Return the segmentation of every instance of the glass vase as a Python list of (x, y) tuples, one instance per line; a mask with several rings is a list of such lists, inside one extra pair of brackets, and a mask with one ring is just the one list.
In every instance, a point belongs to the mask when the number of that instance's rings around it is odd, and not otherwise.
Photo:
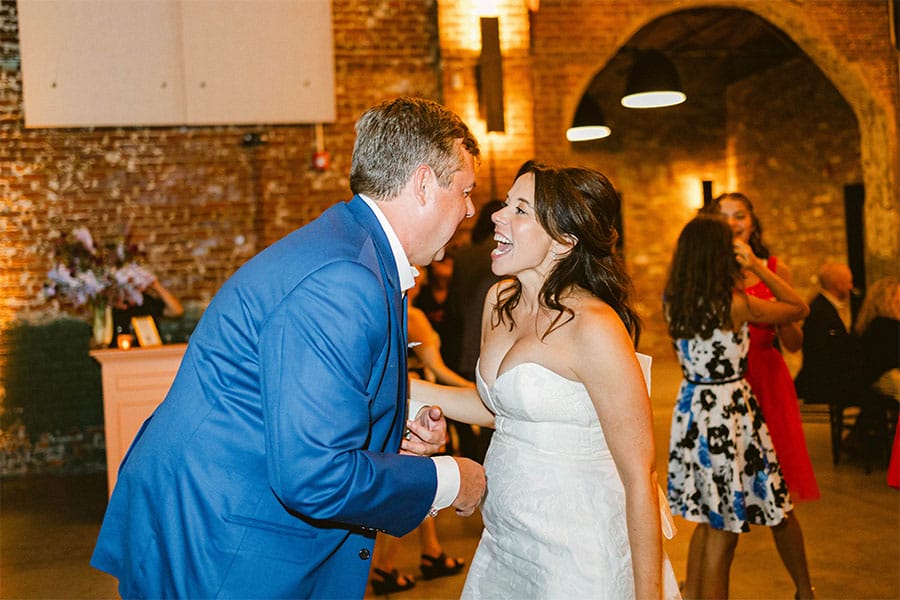
[(92, 304), (92, 339), (94, 347), (103, 348), (108, 347), (112, 340), (113, 330), (112, 307), (105, 303)]

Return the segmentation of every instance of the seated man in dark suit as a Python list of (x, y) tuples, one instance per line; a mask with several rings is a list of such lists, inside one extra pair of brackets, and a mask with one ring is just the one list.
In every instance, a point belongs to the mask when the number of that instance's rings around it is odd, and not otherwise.
[[(843, 408), (849, 406), (862, 406), (865, 402), (861, 386), (862, 353), (858, 338), (851, 333), (852, 329), (851, 293), (853, 289), (852, 273), (847, 265), (827, 262), (821, 267), (818, 275), (821, 291), (810, 303), (810, 312), (803, 325), (803, 364), (795, 379), (798, 396), (808, 403), (825, 403), (829, 405), (832, 422), (832, 436), (839, 436)], [(834, 462), (839, 460), (840, 439), (833, 440)]]
[(821, 267), (818, 275), (821, 291), (810, 303), (810, 312), (803, 325), (803, 364), (795, 380), (799, 396), (810, 402), (826, 403), (837, 394), (843, 398), (855, 393), (860, 365), (860, 348), (857, 340), (851, 333), (851, 310), (850, 301), (853, 284), (851, 271), (845, 264), (827, 263)]

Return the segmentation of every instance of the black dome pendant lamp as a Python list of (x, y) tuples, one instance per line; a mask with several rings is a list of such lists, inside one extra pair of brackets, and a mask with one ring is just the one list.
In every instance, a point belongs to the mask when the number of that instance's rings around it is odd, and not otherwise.
[(585, 141), (605, 138), (611, 134), (611, 130), (606, 124), (604, 116), (598, 103), (589, 95), (585, 93), (578, 106), (571, 126), (566, 133), (567, 140), (571, 142)]
[(635, 61), (628, 75), (625, 94), (621, 100), (621, 104), (628, 108), (657, 108), (677, 105), (685, 101), (686, 96), (681, 87), (680, 80), (675, 66), (663, 53), (656, 50), (646, 50), (636, 52)]

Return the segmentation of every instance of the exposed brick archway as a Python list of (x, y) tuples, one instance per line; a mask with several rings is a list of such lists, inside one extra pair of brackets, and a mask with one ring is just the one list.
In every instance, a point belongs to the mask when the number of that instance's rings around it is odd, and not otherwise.
[[(686, 10), (706, 7), (720, 9), (724, 7), (745, 10), (763, 18), (789, 36), (821, 70), (851, 107), (859, 124), (862, 177), (866, 195), (865, 214), (867, 275), (871, 281), (887, 274), (895, 274), (900, 263), (900, 157), (898, 146), (897, 54), (887, 42), (890, 38), (886, 3), (822, 3), (810, 6), (773, 0), (734, 0), (710, 4), (706, 0), (675, 2), (628, 3), (617, 12), (624, 21), (616, 24), (618, 32), (616, 43), (593, 54), (595, 63), (582, 65), (583, 73), (571, 72), (570, 81), (575, 82), (565, 99), (566, 113), (570, 118), (588, 82), (635, 33), (658, 18)], [(869, 31), (871, 27), (859, 27), (860, 19), (885, 30), (882, 44), (862, 44), (851, 29)]]
[[(892, 103), (888, 80), (884, 76), (890, 66), (889, 62), (884, 64), (885, 70), (880, 73), (878, 65), (873, 61), (867, 65), (859, 64), (862, 59), (850, 60), (832, 41), (839, 28), (844, 34), (852, 19), (841, 19), (840, 24), (829, 21), (831, 32), (795, 4), (782, 2), (742, 2), (743, 7), (754, 12), (774, 24), (792, 38), (821, 69), (851, 106), (859, 121), (863, 178), (866, 191), (866, 210), (865, 214), (867, 270), (873, 280), (888, 274), (896, 274), (900, 259), (900, 200), (898, 165), (898, 140), (896, 94)], [(884, 19), (885, 39), (889, 39), (888, 22)], [(897, 65), (895, 52), (893, 78), (897, 79)], [(841, 35), (844, 44), (849, 45), (854, 42)]]

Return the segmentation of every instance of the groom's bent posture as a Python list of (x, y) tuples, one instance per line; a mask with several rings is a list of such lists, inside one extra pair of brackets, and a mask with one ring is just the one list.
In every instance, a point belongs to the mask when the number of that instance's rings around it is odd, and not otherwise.
[(405, 291), (414, 284), (411, 264), (425, 265), (440, 256), (462, 219), (475, 213), (471, 198), (479, 147), (460, 117), (431, 101), (402, 97), (369, 109), (358, 121), (350, 178), (354, 199), (333, 206), (314, 221), (269, 247), (240, 268), (215, 296), (195, 330), (169, 394), (140, 430), (122, 465), (90, 564), (117, 577), (122, 597), (363, 598), (376, 530), (401, 536), (415, 528), (432, 509), (453, 505), (459, 515), (471, 515), (485, 490), (482, 466), (466, 459), (425, 456), (442, 444), (447, 425), (438, 409), (423, 409), (416, 420), (407, 422)]

